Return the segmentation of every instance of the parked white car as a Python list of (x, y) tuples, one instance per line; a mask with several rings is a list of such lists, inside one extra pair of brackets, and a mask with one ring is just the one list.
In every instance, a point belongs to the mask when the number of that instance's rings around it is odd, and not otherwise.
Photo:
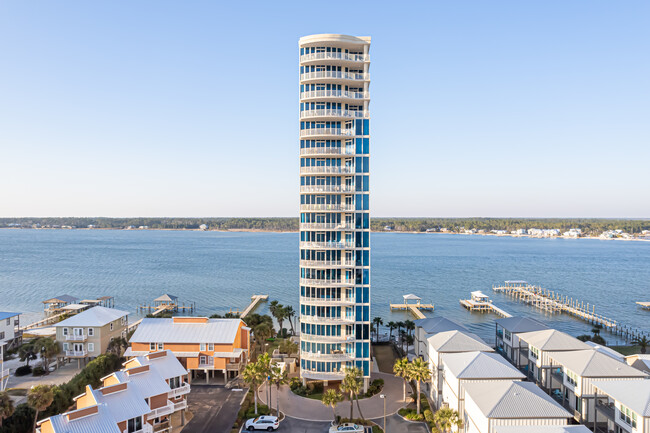
[(345, 424), (336, 425), (329, 428), (329, 433), (364, 433), (364, 427), (353, 423), (343, 423)]
[(273, 416), (258, 416), (260, 417), (248, 419), (245, 424), (245, 429), (250, 431), (257, 430), (263, 430), (270, 431), (277, 430), (279, 426), (279, 422), (277, 417)]

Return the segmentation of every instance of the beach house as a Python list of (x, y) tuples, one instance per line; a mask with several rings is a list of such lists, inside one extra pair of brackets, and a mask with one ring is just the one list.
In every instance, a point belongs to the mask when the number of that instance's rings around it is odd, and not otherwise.
[(22, 334), (19, 329), (20, 324), (19, 317), (21, 313), (13, 312), (0, 312), (0, 348), (5, 351), (16, 347), (20, 342)]
[(451, 320), (444, 317), (436, 317), (430, 318), (418, 319), (414, 321), (415, 326), (414, 335), (414, 350), (416, 355), (428, 360), (428, 351), (427, 338), (435, 333), (456, 330), (469, 332), (465, 327)]
[(633, 385), (627, 380), (604, 380), (592, 382), (597, 403), (596, 408), (598, 422), (593, 424), (594, 431), (598, 428), (604, 431), (619, 433), (650, 433), (650, 380), (635, 381)]
[(526, 366), (528, 362), (528, 345), (520, 340), (519, 334), (523, 333), (544, 330), (549, 328), (539, 321), (525, 317), (509, 317), (496, 320), (495, 334), (496, 349), (518, 368), (522, 366)]

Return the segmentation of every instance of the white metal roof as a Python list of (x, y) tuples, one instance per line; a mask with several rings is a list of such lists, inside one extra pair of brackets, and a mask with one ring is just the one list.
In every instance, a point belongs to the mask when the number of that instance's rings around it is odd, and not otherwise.
[(516, 333), (537, 331), (541, 330), (548, 329), (548, 326), (534, 319), (529, 318), (525, 317), (518, 317), (517, 316), (513, 317), (503, 318), (495, 320), (498, 325), (512, 333)]
[(173, 295), (165, 294), (155, 299), (154, 302), (158, 301), (159, 302), (163, 302), (167, 301), (168, 302), (173, 301), (178, 299), (178, 297)]
[(49, 418), (55, 433), (122, 433), (118, 427), (116, 422), (105, 404), (99, 404), (97, 413), (81, 417), (72, 421), (68, 420), (67, 413), (56, 415)]
[(152, 369), (155, 369), (161, 377), (167, 380), (171, 378), (187, 375), (187, 371), (178, 360), (172, 351), (168, 350), (166, 356), (157, 357), (149, 359), (145, 356), (138, 357), (137, 360), (141, 365), (150, 365)]
[(88, 305), (80, 304), (72, 303), (74, 304), (69, 304), (65, 306), (61, 307), (62, 308), (60, 309), (73, 311), (78, 310), (82, 310), (88, 308)]
[(459, 379), (524, 379), (525, 375), (509, 363), (500, 355), (495, 353), (474, 351), (474, 352), (447, 353), (442, 355), (442, 361), (455, 377)]
[(422, 299), (414, 294), (406, 294), (408, 295), (403, 295), (403, 299), (406, 300), (420, 300)]
[(128, 316), (129, 313), (126, 311), (108, 308), (100, 306), (95, 306), (72, 317), (55, 324), (56, 327), (73, 327), (77, 326), (82, 327), (100, 327), (109, 323), (122, 317)]
[(632, 383), (628, 380), (600, 380), (598, 381), (593, 381), (593, 385), (599, 390), (598, 394), (606, 394), (617, 401), (628, 407), (639, 415), (646, 417), (650, 417), (650, 380), (636, 380)]
[(233, 344), (240, 324), (242, 319), (210, 319), (205, 323), (174, 323), (172, 318), (144, 318), (132, 336), (129, 342), (144, 343), (158, 342), (167, 343), (202, 343)]
[(450, 330), (452, 331), (440, 332), (432, 335), (427, 338), (428, 343), (438, 352), (457, 352), (480, 351), (494, 351), (491, 347), (486, 344), (476, 335), (472, 333), (455, 330)]
[(149, 371), (145, 371), (135, 374), (128, 374), (124, 371), (119, 371), (112, 373), (120, 383), (129, 383), (129, 386), (135, 386), (142, 397), (147, 398), (163, 394), (167, 394), (171, 389), (167, 383), (156, 370), (150, 367)]
[(580, 350), (591, 349), (591, 347), (576, 338), (565, 333), (554, 329), (546, 329), (544, 330), (528, 332), (519, 334), (520, 339), (542, 351), (557, 351)]
[(144, 398), (134, 385), (127, 383), (126, 389), (108, 394), (104, 395), (101, 390), (93, 390), (93, 395), (98, 403), (105, 403), (114, 419), (118, 423), (129, 419), (145, 415), (152, 411), (145, 402)]
[(458, 330), (462, 331), (469, 332), (465, 327), (451, 320), (444, 317), (436, 317), (430, 318), (418, 319), (414, 321), (416, 327), (421, 327), (424, 331), (426, 333), (430, 334), (454, 330)]
[(487, 418), (508, 419), (562, 418), (569, 418), (573, 416), (545, 393), (535, 384), (531, 382), (513, 381), (494, 381), (490, 382), (468, 382), (464, 385), (466, 398), (471, 398)]
[(646, 374), (622, 361), (617, 360), (596, 350), (590, 349), (586, 350), (556, 352), (549, 354), (550, 359), (582, 377), (637, 377), (641, 378), (648, 377)]
[(482, 291), (472, 291), (471, 294), (472, 297), (488, 298), (487, 294), (486, 296)]
[(606, 346), (600, 345), (591, 341), (586, 341), (585, 343), (590, 346), (594, 349), (602, 353), (622, 362), (625, 362), (625, 356), (618, 352)]
[(532, 426), (516, 426), (508, 425), (506, 426), (495, 426), (494, 433), (592, 433), (592, 431), (584, 425), (554, 425)]

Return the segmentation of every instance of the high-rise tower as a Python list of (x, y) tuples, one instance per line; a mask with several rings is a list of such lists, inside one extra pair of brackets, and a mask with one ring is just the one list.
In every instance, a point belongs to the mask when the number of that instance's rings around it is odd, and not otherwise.
[(369, 132), (369, 56), (370, 38), (331, 34), (319, 34), (300, 38), (300, 286), (301, 376), (304, 380), (341, 380), (346, 367), (355, 366), (363, 372), (366, 388), (370, 374), (370, 295)]

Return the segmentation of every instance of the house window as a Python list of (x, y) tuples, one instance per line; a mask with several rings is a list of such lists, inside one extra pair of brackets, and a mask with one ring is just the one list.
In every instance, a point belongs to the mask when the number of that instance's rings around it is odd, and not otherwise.
[(63, 328), (63, 335), (65, 336), (69, 335), (69, 329), (67, 328)]
[(127, 433), (133, 433), (137, 431), (142, 430), (142, 417), (136, 417), (138, 418), (133, 418), (128, 420), (127, 423)]
[(88, 328), (88, 336), (94, 336), (94, 328)]
[(206, 345), (205, 343), (201, 343), (200, 346), (200, 351), (206, 351)]
[(206, 363), (206, 356), (202, 355), (201, 357), (200, 355), (200, 363), (201, 365), (205, 365)]
[(8, 327), (11, 323), (11, 318), (7, 318), (6, 320), (6, 324)]
[(0, 340), (3, 340), (5, 337), (5, 332), (0, 332)]
[(209, 343), (208, 346), (208, 351), (214, 351), (214, 343)]
[(155, 351), (156, 349), (156, 343), (150, 343), (150, 351)]
[(68, 343), (63, 343), (63, 349), (64, 351), (68, 351), (69, 350), (69, 346)]
[(161, 351), (163, 350), (164, 346), (164, 344), (162, 343), (158, 343), (158, 350)]
[(110, 323), (110, 331), (113, 331), (114, 327), (114, 324), (112, 323)]
[(88, 343), (87, 348), (88, 346), (88, 352), (94, 352), (94, 343)]

